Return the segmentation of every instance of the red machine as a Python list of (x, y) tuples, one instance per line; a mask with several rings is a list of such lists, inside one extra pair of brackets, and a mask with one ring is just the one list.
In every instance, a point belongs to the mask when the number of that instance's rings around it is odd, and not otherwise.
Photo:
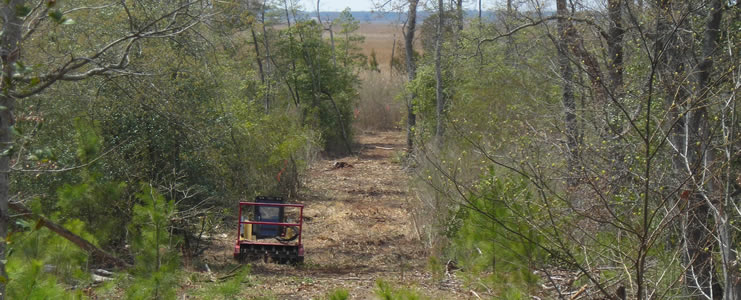
[(234, 251), (234, 258), (243, 261), (261, 260), (285, 264), (293, 264), (302, 263), (304, 259), (304, 251), (302, 243), (303, 204), (289, 204), (283, 203), (283, 199), (279, 197), (267, 197), (261, 196), (256, 198), (254, 202), (239, 202), (239, 220), (237, 240)]

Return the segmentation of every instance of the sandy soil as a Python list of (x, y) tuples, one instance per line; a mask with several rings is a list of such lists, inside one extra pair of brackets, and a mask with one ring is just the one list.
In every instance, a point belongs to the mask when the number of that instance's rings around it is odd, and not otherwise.
[[(307, 179), (297, 201), (306, 204), (304, 226), (305, 264), (299, 267), (273, 264), (257, 263), (252, 266), (253, 286), (247, 289), (244, 296), (249, 298), (264, 297), (283, 299), (320, 299), (334, 289), (343, 288), (349, 291), (352, 299), (374, 299), (375, 280), (382, 279), (398, 287), (406, 287), (419, 290), (421, 294), (434, 299), (465, 299), (469, 297), (456, 283), (434, 281), (426, 268), (426, 255), (417, 235), (410, 213), (411, 207), (406, 175), (394, 158), (404, 148), (404, 138), (401, 132), (362, 133), (357, 139), (360, 149), (356, 155), (334, 159), (322, 159), (315, 163), (308, 172)], [(234, 233), (216, 242), (206, 254), (207, 259), (216, 271), (233, 268), (234, 262), (231, 257)], [(348, 162), (352, 167), (332, 169), (334, 161)]]

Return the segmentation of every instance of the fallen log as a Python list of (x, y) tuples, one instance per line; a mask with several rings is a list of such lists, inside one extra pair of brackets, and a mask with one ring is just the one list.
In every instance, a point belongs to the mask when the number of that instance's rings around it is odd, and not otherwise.
[(116, 267), (125, 268), (131, 267), (132, 265), (125, 261), (115, 257), (74, 233), (44, 217), (34, 213), (22, 204), (17, 202), (8, 203), (10, 209), (12, 209), (21, 214), (18, 216), (20, 217), (37, 222), (36, 228), (43, 226), (45, 227), (76, 245), (85, 251), (91, 254), (94, 261), (111, 264)]

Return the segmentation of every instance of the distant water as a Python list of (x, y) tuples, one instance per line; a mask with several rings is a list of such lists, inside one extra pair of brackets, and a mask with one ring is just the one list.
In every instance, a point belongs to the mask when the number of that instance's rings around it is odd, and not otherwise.
[[(391, 12), (354, 11), (350, 12), (356, 20), (362, 23), (373, 23), (386, 24), (403, 23), (407, 17), (407, 13)], [(341, 12), (319, 12), (323, 21), (336, 19), (340, 16)], [(296, 18), (304, 20), (316, 18), (316, 12), (299, 12)], [(429, 11), (419, 11), (417, 14), (417, 22), (420, 23), (433, 13)], [(489, 20), (494, 20), (497, 12), (489, 11), (484, 11), (482, 14), (482, 18)], [(478, 11), (468, 10), (464, 13), (469, 17), (478, 15)]]

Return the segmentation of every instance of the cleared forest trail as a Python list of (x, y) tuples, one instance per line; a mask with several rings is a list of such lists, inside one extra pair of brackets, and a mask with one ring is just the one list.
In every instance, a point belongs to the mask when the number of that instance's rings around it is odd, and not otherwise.
[[(254, 281), (247, 296), (283, 299), (321, 299), (330, 291), (340, 288), (348, 290), (352, 299), (373, 299), (377, 280), (382, 279), (397, 287), (408, 287), (419, 290), (420, 294), (435, 299), (468, 298), (453, 285), (432, 280), (425, 266), (427, 259), (416, 232), (410, 212), (411, 206), (407, 175), (395, 158), (403, 149), (405, 142), (402, 132), (363, 133), (355, 139), (360, 145), (355, 155), (341, 158), (319, 160), (311, 166), (297, 201), (305, 204), (304, 242), (306, 254), (305, 265), (298, 267), (259, 263), (253, 265), (251, 274)], [(349, 163), (351, 167), (333, 169), (333, 163), (339, 161)]]

